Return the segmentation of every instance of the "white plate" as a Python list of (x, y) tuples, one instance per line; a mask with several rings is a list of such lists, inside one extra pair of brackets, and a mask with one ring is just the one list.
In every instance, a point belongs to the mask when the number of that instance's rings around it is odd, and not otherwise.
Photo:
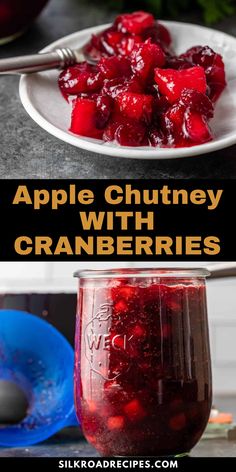
[[(208, 45), (218, 52), (222, 54), (225, 62), (228, 85), (217, 104), (215, 116), (211, 123), (215, 138), (212, 142), (188, 148), (169, 149), (142, 147), (132, 148), (119, 146), (113, 143), (105, 143), (99, 140), (81, 137), (74, 135), (68, 131), (71, 111), (70, 107), (62, 97), (57, 84), (58, 71), (51, 71), (25, 76), (20, 79), (20, 94), (21, 100), (27, 112), (38, 125), (61, 140), (77, 147), (101, 154), (125, 158), (138, 158), (151, 159), (178, 158), (203, 154), (227, 147), (236, 143), (236, 38), (214, 30), (191, 24), (175, 22), (162, 22), (170, 29), (173, 39), (173, 45), (178, 55), (194, 45)], [(53, 43), (44, 49), (44, 53), (58, 47), (65, 47), (78, 48), (88, 41), (92, 34), (103, 30), (110, 25), (104, 25), (84, 30), (65, 37)]]

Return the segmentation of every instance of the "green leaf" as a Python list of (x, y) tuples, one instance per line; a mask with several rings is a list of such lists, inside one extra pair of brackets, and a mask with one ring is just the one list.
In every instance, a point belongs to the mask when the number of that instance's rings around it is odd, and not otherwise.
[(164, 7), (168, 14), (169, 14), (174, 17), (178, 15), (179, 14), (183, 13), (183, 10), (185, 10), (191, 6), (191, 0), (174, 0), (176, 1), (170, 0), (165, 0), (164, 2), (163, 0)]
[[(155, 16), (160, 18), (166, 15), (174, 17), (180, 16), (185, 11), (190, 11), (197, 7), (202, 10), (204, 20), (207, 24), (218, 22), (226, 16), (233, 15), (236, 11), (236, 0), (136, 0), (135, 4), (130, 0), (100, 0), (102, 2), (109, 8), (113, 8), (117, 11), (131, 11), (141, 9), (152, 12)], [(92, 0), (97, 2), (98, 0)]]
[(117, 1), (111, 0), (107, 0), (104, 2), (107, 8), (110, 9), (108, 8), (114, 9), (118, 11), (122, 11), (124, 7), (125, 3), (125, 0), (115, 0)]
[(219, 21), (225, 17), (226, 16), (231, 15), (236, 11), (235, 2), (234, 0), (197, 0), (199, 5), (203, 9), (203, 13), (204, 19), (206, 23), (214, 23)]
[(145, 0), (145, 8), (146, 6), (150, 11), (158, 16), (160, 15), (162, 11), (163, 1), (164, 0)]

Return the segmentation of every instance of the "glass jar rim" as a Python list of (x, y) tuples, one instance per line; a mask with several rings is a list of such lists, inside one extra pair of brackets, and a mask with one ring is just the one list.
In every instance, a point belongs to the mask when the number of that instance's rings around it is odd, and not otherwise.
[(74, 277), (82, 279), (98, 279), (120, 278), (131, 278), (136, 277), (143, 278), (148, 277), (171, 278), (205, 278), (210, 276), (211, 272), (204, 268), (184, 268), (179, 267), (175, 268), (130, 268), (108, 269), (104, 270), (100, 269), (95, 269), (81, 270), (74, 272)]

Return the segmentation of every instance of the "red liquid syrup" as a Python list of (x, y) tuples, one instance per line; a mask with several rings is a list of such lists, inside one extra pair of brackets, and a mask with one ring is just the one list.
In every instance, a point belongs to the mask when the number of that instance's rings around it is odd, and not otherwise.
[(26, 29), (30, 24), (37, 16), (46, 4), (48, 0), (0, 0), (0, 39), (7, 38), (15, 35)]
[(82, 281), (79, 297), (76, 340), (75, 383), (75, 394), (77, 413), (81, 420), (83, 432), (88, 441), (103, 455), (112, 456), (146, 456), (175, 455), (189, 452), (200, 438), (207, 424), (211, 406), (211, 374), (206, 305), (205, 287), (203, 279), (161, 279), (145, 278), (104, 279), (94, 284), (94, 280), (87, 283)]

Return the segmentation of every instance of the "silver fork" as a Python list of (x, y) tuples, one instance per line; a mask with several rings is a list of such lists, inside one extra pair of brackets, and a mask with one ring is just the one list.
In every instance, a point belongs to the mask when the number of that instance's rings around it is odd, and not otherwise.
[(16, 57), (12, 58), (2, 59), (0, 61), (0, 75), (11, 74), (26, 74), (48, 70), (55, 69), (62, 69), (66, 67), (71, 66), (77, 63), (83, 62), (85, 60), (89, 63), (94, 65), (98, 62), (90, 56), (86, 51), (86, 45), (79, 49), (75, 50), (68, 48), (61, 48), (51, 52)]

